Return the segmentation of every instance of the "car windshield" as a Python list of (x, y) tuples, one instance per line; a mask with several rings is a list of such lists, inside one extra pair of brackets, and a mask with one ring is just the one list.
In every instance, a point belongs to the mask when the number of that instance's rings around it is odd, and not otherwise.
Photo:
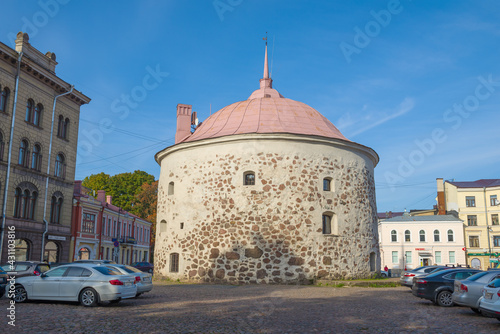
[(106, 266), (96, 266), (92, 268), (105, 275), (123, 275), (122, 273), (115, 268)]

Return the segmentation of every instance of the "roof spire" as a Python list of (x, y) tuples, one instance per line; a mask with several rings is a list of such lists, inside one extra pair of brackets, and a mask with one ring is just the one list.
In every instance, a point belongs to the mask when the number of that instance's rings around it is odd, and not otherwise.
[(267, 42), (267, 31), (266, 33), (266, 37), (262, 39), (265, 40), (265, 56), (264, 67), (264, 71), (263, 78), (265, 79), (269, 79), (269, 74), (268, 59)]

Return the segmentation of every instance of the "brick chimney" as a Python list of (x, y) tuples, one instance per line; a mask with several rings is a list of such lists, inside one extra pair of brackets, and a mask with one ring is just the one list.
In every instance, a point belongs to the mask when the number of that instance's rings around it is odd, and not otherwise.
[(443, 178), (438, 178), (436, 179), (437, 185), (437, 198), (438, 206), (437, 204), (438, 210), (438, 215), (445, 215), (446, 213), (445, 197), (444, 192), (444, 187)]
[(106, 198), (106, 197), (105, 193), (106, 194), (105, 190), (98, 190), (97, 200), (101, 202), (102, 203), (104, 203)]
[(178, 104), (177, 107), (177, 127), (175, 137), (175, 142), (176, 144), (180, 142), (185, 138), (191, 134), (191, 121), (192, 105)]
[(111, 195), (107, 195), (106, 198), (106, 203), (110, 204), (111, 206), (112, 202), (112, 197)]

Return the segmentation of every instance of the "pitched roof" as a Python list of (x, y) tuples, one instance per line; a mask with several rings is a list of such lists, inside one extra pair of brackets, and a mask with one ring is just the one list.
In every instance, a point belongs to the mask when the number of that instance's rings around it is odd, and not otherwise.
[(500, 186), (500, 179), (479, 179), (481, 180), (471, 181), (458, 182), (452, 181), (446, 181), (446, 182), (456, 186), (456, 187), (461, 188), (472, 188), (495, 187)]

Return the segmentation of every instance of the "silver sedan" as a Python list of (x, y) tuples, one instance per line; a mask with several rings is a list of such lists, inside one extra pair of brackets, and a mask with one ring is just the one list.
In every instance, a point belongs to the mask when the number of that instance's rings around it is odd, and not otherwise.
[(144, 272), (136, 268), (132, 267), (128, 265), (115, 264), (109, 265), (117, 269), (124, 274), (127, 274), (135, 276), (135, 280), (137, 287), (137, 297), (143, 293), (151, 291), (153, 287), (152, 280), (152, 274)]
[(107, 265), (78, 263), (60, 266), (46, 272), (38, 276), (22, 277), (16, 280), (14, 291), (7, 296), (19, 303), (23, 302), (29, 299), (40, 300), (78, 301), (84, 306), (96, 306), (98, 303), (107, 301), (115, 303), (122, 299), (135, 297), (137, 292), (137, 287), (135, 283), (135, 277), (130, 275), (125, 275), (114, 268)]
[(497, 277), (500, 277), (500, 270), (493, 270), (491, 271), (480, 272), (476, 274), (471, 276), (464, 280), (455, 280), (454, 285), (454, 291), (452, 295), (452, 299), (455, 304), (462, 306), (470, 307), (475, 313), (479, 313), (479, 298), (483, 295), (483, 291), (484, 287)]

